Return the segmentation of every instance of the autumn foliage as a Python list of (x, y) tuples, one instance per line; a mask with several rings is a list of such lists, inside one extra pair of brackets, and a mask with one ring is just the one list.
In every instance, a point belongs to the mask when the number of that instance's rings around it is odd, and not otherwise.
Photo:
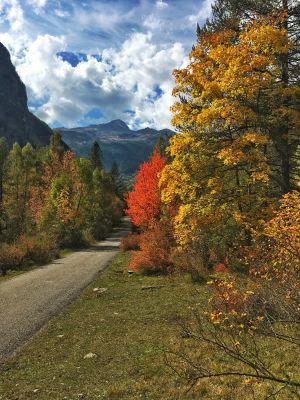
[(297, 140), (299, 113), (294, 110), (293, 103), (298, 92), (297, 85), (291, 83), (288, 88), (282, 80), (282, 58), (287, 57), (292, 44), (282, 23), (284, 15), (271, 15), (245, 21), (239, 29), (224, 28), (216, 31), (202, 32), (190, 55), (190, 62), (187, 67), (174, 72), (176, 84), (173, 92), (176, 100), (172, 108), (174, 125), (180, 132), (173, 137), (167, 150), (171, 160), (164, 169), (161, 175), (162, 199), (164, 204), (177, 206), (178, 211), (174, 220), (177, 243), (189, 250), (196, 248), (205, 235), (210, 249), (215, 248), (222, 263), (230, 247), (251, 243), (251, 231), (270, 219), (278, 197), (291, 187), (294, 164), (288, 156), (293, 153)]
[(101, 159), (97, 159), (101, 154), (96, 154), (93, 160), (77, 158), (73, 152), (65, 149), (60, 134), (56, 132), (51, 140), (49, 147), (41, 149), (35, 149), (29, 144), (21, 148), (17, 143), (9, 150), (4, 140), (0, 140), (0, 270), (3, 274), (9, 269), (13, 269), (32, 264), (42, 264), (50, 261), (56, 257), (61, 247), (76, 247), (81, 246), (93, 240), (101, 240), (122, 217), (123, 203), (117, 192), (114, 177), (104, 169)]
[(126, 200), (127, 206), (126, 214), (131, 218), (132, 223), (142, 229), (145, 229), (152, 226), (154, 222), (158, 219), (160, 213), (161, 207), (160, 191), (158, 186), (159, 176), (165, 164), (165, 158), (161, 156), (156, 149), (148, 161), (144, 162), (140, 167), (137, 173), (132, 191), (128, 193)]
[(161, 273), (167, 273), (172, 271), (174, 266), (171, 256), (171, 247), (173, 240), (173, 233), (169, 221), (157, 221), (152, 224), (151, 228), (141, 233), (139, 239), (139, 250), (133, 252), (130, 263), (128, 267), (131, 270), (146, 274)]
[[(169, 140), (164, 163), (154, 176), (149, 172), (153, 159), (143, 165), (137, 175), (133, 192), (128, 195), (128, 214), (140, 229), (139, 250), (133, 252), (129, 269), (145, 273), (171, 271), (175, 268), (181, 272), (190, 274), (194, 282), (208, 282), (210, 295), (203, 314), (196, 301), (192, 308), (196, 316), (191, 323), (184, 324), (183, 338), (189, 338), (188, 350), (180, 353), (180, 365), (189, 364), (190, 370), (184, 370), (184, 376), (190, 377), (191, 388), (196, 386), (198, 380), (214, 377), (250, 377), (262, 382), (284, 385), (272, 387), (265, 398), (271, 398), (287, 388), (300, 388), (300, 380), (293, 363), (293, 373), (289, 371), (292, 355), (299, 350), (300, 290), (299, 284), (300, 246), (299, 148), (299, 47), (296, 39), (299, 35), (299, 9), (293, 1), (256, 1), (216, 0), (213, 9), (213, 20), (206, 23), (203, 29), (198, 26), (197, 42), (193, 47), (188, 65), (174, 72), (176, 84), (174, 88), (173, 124), (178, 132)], [(205, 343), (210, 351), (217, 351), (218, 363), (205, 361), (188, 356), (192, 342), (196, 347), (198, 342)], [(290, 358), (282, 369), (266, 355), (266, 343), (270, 340), (282, 360), (288, 342)]]

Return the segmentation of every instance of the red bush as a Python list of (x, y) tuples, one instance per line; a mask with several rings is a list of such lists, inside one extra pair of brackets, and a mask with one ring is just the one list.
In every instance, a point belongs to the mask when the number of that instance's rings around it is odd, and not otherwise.
[(133, 224), (143, 229), (147, 229), (149, 227), (157, 220), (160, 213), (161, 202), (159, 189), (158, 185), (159, 181), (159, 174), (162, 170), (165, 164), (165, 158), (160, 155), (156, 149), (149, 161), (143, 163), (140, 167), (135, 179), (134, 187), (132, 192), (128, 193), (126, 198), (127, 206), (126, 214), (130, 217)]
[(213, 270), (214, 268), (214, 272), (219, 273), (225, 273), (225, 274), (230, 272), (230, 269), (223, 263), (219, 263), (215, 265), (214, 264)]
[(152, 227), (152, 228), (140, 235), (140, 250), (133, 253), (129, 267), (129, 269), (143, 273), (166, 273), (173, 269), (173, 264), (170, 253), (173, 240), (172, 230), (171, 225), (165, 222), (156, 222)]
[(140, 250), (140, 235), (136, 234), (130, 234), (130, 235), (124, 238), (123, 239), (120, 245), (120, 250), (123, 251), (128, 251), (133, 250), (135, 251)]

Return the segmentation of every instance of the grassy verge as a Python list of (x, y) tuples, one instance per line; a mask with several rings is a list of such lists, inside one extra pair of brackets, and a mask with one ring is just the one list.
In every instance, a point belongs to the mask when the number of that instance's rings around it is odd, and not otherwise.
[[(179, 278), (130, 276), (122, 272), (128, 258), (128, 254), (119, 254), (108, 269), (84, 293), (66, 312), (54, 320), (25, 346), (15, 358), (2, 366), (0, 372), (0, 400), (59, 399), (158, 399), (163, 398), (162, 391), (166, 391), (166, 396), (174, 396), (179, 390), (180, 382), (170, 378), (170, 373), (164, 365), (162, 347), (166, 346), (177, 334), (177, 329), (172, 322), (174, 314), (189, 305), (188, 283)], [(107, 288), (106, 292), (94, 291), (95, 287)], [(96, 355), (90, 358), (84, 358), (89, 352)]]
[[(183, 340), (179, 335), (179, 330), (173, 318), (177, 314), (190, 314), (190, 305), (207, 297), (206, 286), (195, 285), (180, 277), (144, 277), (137, 275), (129, 275), (123, 272), (128, 260), (129, 254), (120, 253), (114, 259), (111, 264), (68, 310), (50, 322), (47, 327), (40, 332), (11, 360), (0, 367), (0, 400), (58, 400), (135, 399), (156, 400), (160, 399), (185, 400), (216, 399), (229, 400), (246, 398), (253, 399), (252, 388), (241, 383), (241, 379), (233, 380), (218, 380), (202, 381), (187, 393), (188, 385), (182, 378), (177, 376), (164, 364), (164, 350), (178, 346)], [(185, 338), (186, 348), (193, 354), (208, 362), (219, 363), (218, 355), (211, 353), (208, 348), (196, 348)], [(258, 390), (257, 400), (265, 398)]]

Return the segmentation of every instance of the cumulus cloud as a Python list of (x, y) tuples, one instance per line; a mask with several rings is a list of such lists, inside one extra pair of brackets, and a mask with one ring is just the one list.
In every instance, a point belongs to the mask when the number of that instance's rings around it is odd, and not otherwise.
[[(37, 103), (43, 101), (42, 105), (36, 108), (35, 113), (47, 122), (71, 126), (77, 123), (92, 109), (99, 108), (107, 119), (124, 118), (131, 126), (146, 125), (165, 127), (169, 126), (170, 116), (169, 108), (171, 101), (171, 90), (172, 86), (171, 73), (174, 68), (180, 66), (184, 57), (184, 49), (180, 43), (175, 43), (169, 48), (159, 49), (151, 40), (151, 34), (133, 33), (122, 45), (119, 49), (107, 49), (100, 54), (99, 61), (94, 57), (88, 57), (87, 61), (82, 61), (75, 68), (56, 54), (66, 47), (64, 38), (47, 35), (38, 37), (34, 42), (29, 45), (26, 54), (17, 69), (30, 92), (31, 99)], [(158, 96), (156, 89), (160, 88)]]
[[(85, 4), (61, 0), (56, 2), (56, 7), (31, 15), (32, 9), (43, 10), (47, 5), (47, 0), (26, 0), (27, 8), (21, 8), (19, 0), (0, 0), (0, 14), (5, 16), (6, 29), (0, 29), (0, 39), (11, 51), (13, 61), (22, 79), (27, 87), (30, 108), (42, 119), (54, 126), (71, 126), (105, 121), (116, 118), (122, 118), (132, 127), (138, 128), (148, 126), (159, 128), (169, 127), (171, 118), (170, 107), (173, 101), (171, 93), (173, 85), (172, 69), (181, 67), (187, 63), (187, 54), (193, 42), (193, 28), (187, 30), (187, 26), (200, 18), (206, 18), (211, 0), (199, 1), (198, 6), (195, 1), (187, 0), (186, 5), (176, 0), (173, 3), (161, 0), (154, 2), (146, 0), (139, 3), (134, 7), (129, 7), (125, 0), (118, 9), (117, 4), (87, 0)], [(65, 51), (78, 51), (87, 55), (72, 64), (60, 54)], [(102, 117), (95, 118), (91, 110), (97, 110), (96, 114)], [(31, 19), (39, 23), (32, 26)], [(63, 17), (65, 24), (60, 24)]]
[(45, 7), (47, 3), (48, 0), (27, 0), (27, 3), (31, 6), (35, 8), (37, 10), (39, 10)]
[(0, 0), (0, 14), (2, 18), (8, 22), (12, 31), (19, 31), (23, 28), (24, 20), (23, 10), (18, 1), (19, 0)]
[(187, 19), (192, 25), (195, 25), (200, 22), (204, 20), (209, 16), (211, 11), (211, 7), (214, 2), (214, 0), (204, 0), (199, 9), (199, 11), (200, 12), (189, 15)]
[(168, 7), (168, 6), (167, 2), (166, 2), (162, 0), (157, 0), (156, 3), (156, 7), (160, 9), (163, 9)]

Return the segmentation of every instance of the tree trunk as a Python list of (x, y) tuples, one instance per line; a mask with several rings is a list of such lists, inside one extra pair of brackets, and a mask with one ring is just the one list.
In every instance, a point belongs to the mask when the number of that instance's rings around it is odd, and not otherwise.
[[(280, 141), (281, 168), (282, 180), (282, 184), (281, 188), (282, 194), (284, 194), (290, 191), (290, 183), (291, 179), (290, 172), (290, 157), (289, 134), (289, 124), (287, 120), (283, 120), (280, 129), (281, 140)], [(289, 83), (289, 57), (288, 53), (282, 55), (282, 72), (281, 76), (283, 87), (283, 89), (287, 87)], [(286, 15), (283, 24), (284, 29), (288, 30), (288, 23), (289, 13), (288, 0), (282, 0), (282, 7)], [(288, 107), (288, 99), (284, 99), (283, 103), (284, 107)]]

